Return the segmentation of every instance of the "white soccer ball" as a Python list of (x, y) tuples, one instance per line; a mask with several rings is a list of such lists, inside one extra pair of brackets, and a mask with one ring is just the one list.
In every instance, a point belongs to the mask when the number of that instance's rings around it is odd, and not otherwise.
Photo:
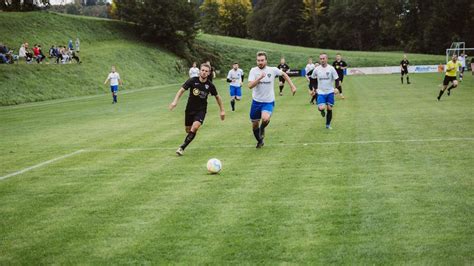
[(222, 168), (222, 164), (220, 160), (215, 158), (211, 158), (213, 159), (209, 159), (207, 163), (207, 168), (208, 172), (212, 174), (216, 174), (220, 172)]

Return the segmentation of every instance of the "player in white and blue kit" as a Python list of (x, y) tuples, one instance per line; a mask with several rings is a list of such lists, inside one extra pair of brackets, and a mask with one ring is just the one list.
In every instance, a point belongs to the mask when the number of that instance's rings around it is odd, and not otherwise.
[[(330, 125), (332, 118), (332, 110), (335, 103), (334, 94), (335, 90), (333, 84), (339, 85), (339, 77), (336, 70), (333, 66), (327, 64), (328, 60), (327, 54), (323, 53), (319, 55), (320, 65), (315, 68), (310, 78), (317, 79), (317, 99), (318, 109), (323, 117), (326, 117), (326, 129), (332, 129)], [(327, 116), (325, 112), (325, 111), (327, 108)]]
[(244, 78), (244, 74), (243, 70), (239, 68), (239, 63), (235, 62), (232, 69), (228, 72), (227, 78), (227, 82), (229, 82), (230, 86), (229, 91), (230, 89), (231, 105), (232, 111), (235, 111), (235, 100), (240, 101), (242, 94), (241, 89)]
[(252, 68), (249, 73), (248, 84), (249, 89), (252, 89), (252, 99), (253, 99), (250, 112), (250, 120), (251, 118), (253, 132), (257, 142), (256, 148), (261, 148), (264, 144), (263, 140), (265, 135), (265, 128), (269, 123), (273, 111), (275, 98), (274, 89), (274, 82), (276, 77), (279, 76), (283, 77), (289, 84), (293, 95), (296, 93), (296, 88), (287, 74), (281, 70), (275, 67), (271, 67), (267, 66), (267, 54), (264, 52), (257, 52), (257, 67)]
[(116, 71), (115, 66), (112, 66), (111, 71), (108, 76), (104, 83), (105, 86), (110, 80), (111, 93), (112, 93), (113, 100), (112, 104), (118, 103), (117, 102), (117, 98), (118, 88), (119, 84), (122, 85), (122, 81), (120, 78), (119, 72), (118, 74)]

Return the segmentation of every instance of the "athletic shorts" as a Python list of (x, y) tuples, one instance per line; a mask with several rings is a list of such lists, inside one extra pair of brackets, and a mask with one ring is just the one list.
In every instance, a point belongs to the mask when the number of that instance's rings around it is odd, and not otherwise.
[(452, 76), (445, 76), (443, 83), (444, 86), (445, 84), (445, 86), (449, 84), (449, 82), (453, 82), (453, 81), (457, 80), (456, 77), (457, 76), (450, 77)]
[(317, 79), (310, 79), (308, 86), (309, 91), (310, 90), (313, 90), (313, 88), (316, 89), (318, 84), (318, 83)]
[(284, 77), (280, 76), (279, 77), (279, 81), (283, 83), (285, 83), (285, 81)]
[(335, 102), (334, 93), (331, 93), (327, 94), (318, 94), (317, 101), (317, 105), (325, 105), (334, 106)]
[(401, 75), (407, 75), (408, 73), (408, 68), (402, 68), (401, 73)]
[(230, 95), (231, 97), (235, 96), (240, 97), (242, 96), (241, 87), (233, 86), (231, 84), (230, 89)]
[(203, 124), (206, 114), (206, 111), (204, 110), (200, 110), (198, 111), (186, 111), (185, 114), (185, 126), (192, 126), (192, 124), (196, 121), (201, 122), (199, 123)]
[(274, 102), (258, 102), (254, 100), (252, 102), (250, 113), (250, 119), (253, 120), (257, 120), (261, 119), (261, 114), (262, 112), (266, 112), (270, 114), (271, 115), (273, 111), (274, 107)]
[(341, 74), (338, 73), (338, 80), (342, 83), (344, 78), (344, 74), (343, 73)]
[(117, 92), (118, 90), (118, 85), (115, 85), (110, 87), (111, 88), (111, 92)]

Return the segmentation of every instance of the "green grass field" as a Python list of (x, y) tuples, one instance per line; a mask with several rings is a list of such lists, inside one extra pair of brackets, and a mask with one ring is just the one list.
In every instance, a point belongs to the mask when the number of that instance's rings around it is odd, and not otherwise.
[[(179, 86), (175, 85), (147, 89), (119, 95), (119, 104), (112, 106), (109, 94), (0, 108), (0, 217), (0, 264), (221, 264), (472, 264), (474, 260), (474, 108), (474, 80), (470, 75), (452, 95), (437, 103), (436, 99), (442, 74), (411, 75), (412, 85), (399, 85), (399, 75), (363, 76), (347, 76), (344, 85), (346, 100), (338, 100), (334, 111), (333, 130), (325, 130), (323, 119), (309, 102), (305, 81), (301, 78), (295, 80), (300, 91), (292, 98), (287, 87), (285, 96), (277, 98), (275, 112), (266, 134), (266, 146), (260, 150), (256, 150), (249, 120), (250, 92), (245, 88), (243, 101), (237, 104), (237, 112), (227, 112), (225, 121), (219, 121), (216, 102), (211, 97), (206, 122), (182, 157), (177, 157), (174, 152), (185, 136), (183, 124), (186, 98), (181, 99), (177, 109), (171, 113), (167, 108)], [(214, 156), (223, 162), (223, 171), (217, 175), (206, 174), (206, 161)], [(227, 84), (218, 80), (218, 88), (229, 111)], [(4, 177), (22, 170), (27, 170), (9, 178)]]

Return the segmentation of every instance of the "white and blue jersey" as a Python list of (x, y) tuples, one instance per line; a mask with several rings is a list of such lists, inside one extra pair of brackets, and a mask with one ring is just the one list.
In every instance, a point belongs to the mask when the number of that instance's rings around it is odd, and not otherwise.
[(110, 82), (111, 91), (114, 92), (115, 92), (119, 89), (118, 88), (120, 77), (119, 73), (115, 72), (110, 72), (108, 76), (108, 79)]
[(274, 106), (275, 97), (274, 90), (274, 83), (276, 76), (283, 76), (283, 71), (275, 67), (266, 66), (265, 68), (261, 69), (257, 67), (252, 68), (249, 74), (249, 82), (257, 80), (262, 73), (265, 73), (265, 77), (259, 81), (259, 82), (252, 90), (252, 97), (253, 99), (250, 114), (250, 118), (253, 120), (257, 120), (261, 118), (261, 113), (266, 112), (272, 114)]
[(240, 97), (242, 96), (241, 87), (241, 82), (243, 81), (243, 77), (244, 75), (243, 70), (239, 68), (239, 69), (236, 70), (232, 69), (228, 72), (227, 79), (230, 83), (230, 96), (232, 97), (237, 96), (235, 97)]
[(315, 68), (310, 78), (317, 79), (318, 85), (317, 91), (318, 95), (317, 101), (318, 105), (334, 105), (335, 102), (334, 97), (334, 88), (333, 84), (339, 77), (336, 70), (333, 66), (327, 65), (324, 67), (320, 65)]

